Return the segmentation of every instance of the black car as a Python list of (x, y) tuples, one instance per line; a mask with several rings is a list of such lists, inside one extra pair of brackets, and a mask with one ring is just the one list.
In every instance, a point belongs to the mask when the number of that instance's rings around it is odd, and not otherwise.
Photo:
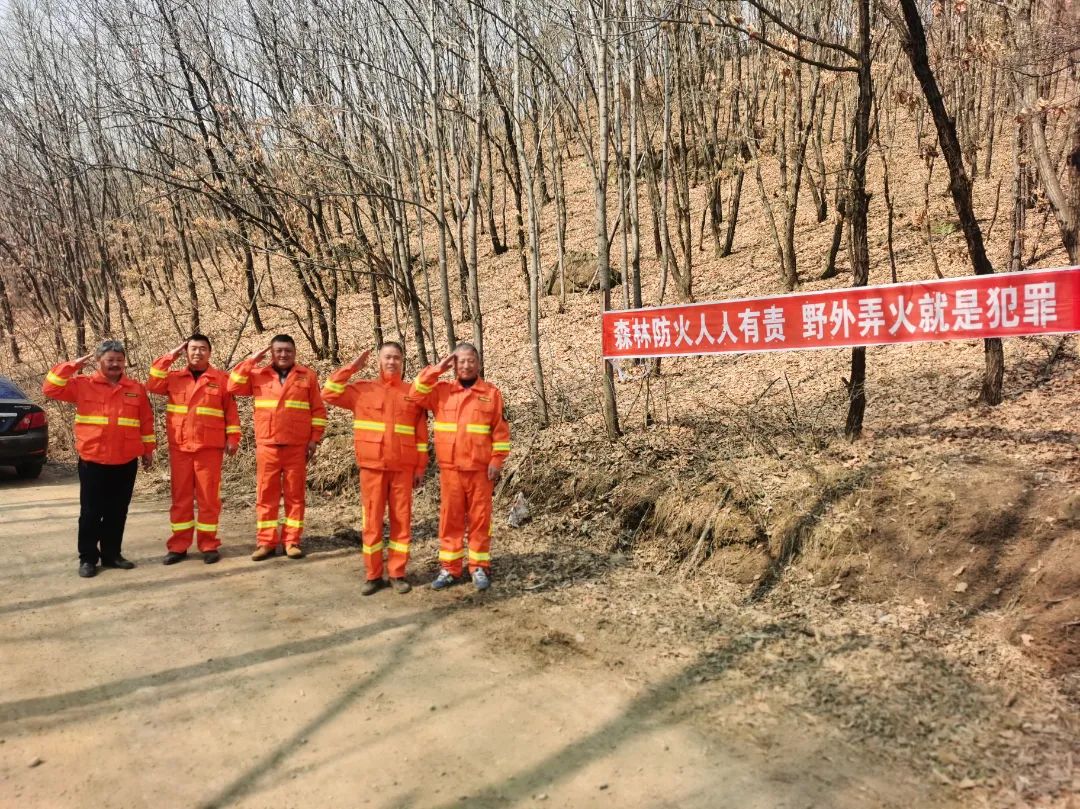
[(0, 466), (14, 466), (18, 477), (29, 479), (38, 477), (46, 460), (48, 441), (47, 416), (43, 409), (30, 401), (23, 391), (8, 378), (0, 376)]

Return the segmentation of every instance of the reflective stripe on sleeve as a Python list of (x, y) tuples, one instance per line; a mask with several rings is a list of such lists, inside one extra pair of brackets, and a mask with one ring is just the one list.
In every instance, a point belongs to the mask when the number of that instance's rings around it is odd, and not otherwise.
[(394, 424), (394, 434), (415, 435), (415, 426), (411, 425), (399, 424)]
[[(93, 415), (79, 414), (77, 413), (74, 418), (75, 424), (108, 425), (109, 423), (109, 417), (102, 415)], [(138, 426), (138, 421), (136, 421), (136, 426)]]
[(146, 444), (152, 443), (156, 443), (156, 438), (152, 433), (147, 435), (142, 435), (141, 438), (142, 442)]
[(237, 426), (226, 426), (226, 434), (229, 435), (235, 434), (239, 435), (242, 431), (240, 426), (236, 425)]
[(163, 379), (168, 377), (168, 372), (154, 367), (151, 367), (149, 371), (149, 376), (156, 378)]
[(322, 418), (314, 417), (310, 420), (313, 427), (325, 427), (327, 424), (327, 420)]
[(223, 410), (215, 408), (199, 406), (200, 407), (196, 407), (196, 414), (201, 415), (215, 417), (224, 419), (225, 415)]
[(431, 392), (433, 388), (420, 382), (419, 380), (414, 381), (414, 385), (418, 393), (425, 394), (425, 395)]
[(429, 444), (425, 442), (426, 443), (419, 443), (419, 441), (416, 445), (417, 452), (429, 452)]
[(490, 425), (472, 423), (468, 423), (466, 426), (466, 432), (472, 434), (490, 434), (492, 429)]
[(249, 381), (247, 376), (243, 376), (234, 371), (230, 373), (230, 380), (237, 384), (245, 384)]
[(330, 392), (337, 394), (341, 394), (345, 391), (346, 385), (330, 381), (327, 381), (324, 386), (324, 390)]
[(52, 384), (59, 387), (67, 386), (68, 379), (61, 377), (50, 370), (47, 375), (47, 380)]
[(492, 445), (492, 450), (495, 452), (509, 452), (511, 448), (511, 442), (494, 442)]

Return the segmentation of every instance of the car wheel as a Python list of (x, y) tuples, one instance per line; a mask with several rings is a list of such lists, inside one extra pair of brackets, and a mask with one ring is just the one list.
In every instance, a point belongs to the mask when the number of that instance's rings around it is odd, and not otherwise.
[(39, 477), (42, 471), (43, 465), (39, 462), (28, 462), (16, 466), (16, 473), (19, 478), (24, 479), (35, 479)]

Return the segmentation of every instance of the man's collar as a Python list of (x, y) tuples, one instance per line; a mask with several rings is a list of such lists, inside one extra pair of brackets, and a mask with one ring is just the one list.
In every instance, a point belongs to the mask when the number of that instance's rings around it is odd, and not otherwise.
[[(90, 376), (93, 381), (100, 382), (107, 384), (113, 384), (101, 371), (99, 368)], [(126, 373), (122, 372), (116, 384), (119, 385), (124, 383), (127, 378)]]
[(454, 379), (457, 386), (463, 389), (470, 390), (481, 390), (486, 389), (487, 384), (483, 378), (478, 375), (470, 386), (463, 385), (460, 379)]

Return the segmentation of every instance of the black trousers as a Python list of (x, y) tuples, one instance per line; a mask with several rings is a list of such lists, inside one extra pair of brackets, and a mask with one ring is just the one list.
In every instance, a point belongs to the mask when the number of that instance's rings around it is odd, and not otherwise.
[(138, 460), (116, 465), (99, 464), (80, 459), (78, 465), (80, 484), (80, 512), (78, 534), (78, 547), (80, 562), (95, 564), (100, 560), (111, 562), (121, 555), (121, 545), (129, 507), (137, 474)]

